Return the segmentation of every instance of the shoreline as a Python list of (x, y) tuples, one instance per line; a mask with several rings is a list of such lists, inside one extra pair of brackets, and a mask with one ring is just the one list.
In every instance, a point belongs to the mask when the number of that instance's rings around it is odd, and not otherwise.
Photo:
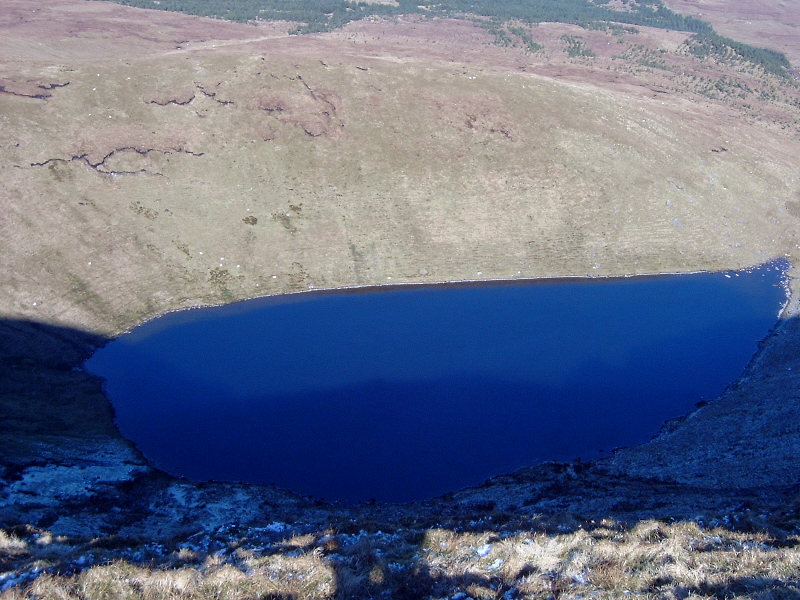
[[(696, 271), (689, 273), (643, 274), (590, 278), (577, 276), (511, 280), (490, 280), (423, 283), (402, 283), (366, 286), (354, 286), (342, 288), (304, 290), (283, 294), (250, 298), (236, 301), (230, 304), (195, 307), (170, 311), (142, 323), (138, 327), (168, 314), (190, 310), (199, 310), (211, 308), (220, 308), (253, 300), (279, 304), (292, 299), (302, 300), (305, 295), (311, 294), (327, 296), (354, 293), (374, 293), (423, 287), (435, 288), (443, 286), (466, 287), (489, 287), (497, 285), (531, 285), (561, 283), (575, 283), (578, 279), (590, 284), (599, 280), (626, 280), (632, 278), (660, 278), (672, 275), (721, 274), (744, 272), (771, 266), (782, 271), (781, 283), (787, 295), (777, 314), (775, 323), (758, 343), (758, 347), (748, 361), (741, 373), (713, 398), (701, 401), (689, 412), (666, 420), (649, 440), (635, 446), (622, 446), (609, 451), (607, 455), (584, 461), (579, 458), (569, 461), (595, 465), (608, 462), (620, 451), (643, 446), (656, 439), (666, 430), (675, 424), (692, 418), (701, 410), (723, 396), (732, 388), (737, 388), (745, 378), (750, 366), (757, 362), (771, 338), (779, 333), (785, 315), (793, 298), (791, 294), (789, 272), (793, 267), (787, 259), (780, 258), (735, 271)], [(278, 489), (291, 495), (297, 495), (319, 503), (318, 498), (295, 492), (288, 488), (275, 488), (267, 484), (249, 483), (235, 480), (227, 481), (214, 480), (196, 481), (163, 471), (143, 455), (134, 442), (127, 439), (119, 430), (115, 421), (119, 437), (143, 458), (148, 467), (176, 481), (184, 481), (193, 485), (202, 485), (214, 483), (270, 489)], [(448, 491), (434, 498), (404, 503), (380, 502), (384, 506), (410, 506), (421, 503), (434, 502), (450, 495), (464, 493), (481, 487), (474, 485)], [(544, 460), (511, 472), (492, 475), (489, 480), (512, 476), (516, 473), (551, 464), (560, 464), (565, 461), (553, 460)], [(366, 503), (354, 503), (335, 501), (324, 501), (324, 505), (330, 507), (355, 506)], [(113, 406), (105, 391), (105, 378), (88, 372), (86, 373), (103, 381), (103, 394), (109, 405)], [(117, 339), (107, 339), (106, 344)], [(80, 366), (83, 371), (84, 360)]]
[[(579, 275), (560, 275), (541, 277), (511, 279), (503, 278), (477, 279), (460, 279), (425, 282), (408, 281), (379, 284), (347, 285), (334, 287), (317, 287), (310, 285), (308, 289), (282, 292), (271, 294), (250, 296), (236, 299), (230, 302), (200, 304), (170, 309), (142, 320), (107, 339), (113, 341), (145, 324), (170, 314), (187, 311), (234, 306), (245, 302), (260, 301), (267, 303), (277, 303), (288, 302), (306, 295), (327, 295), (364, 294), (397, 291), (414, 288), (512, 286), (516, 285), (547, 285), (563, 283), (590, 283), (600, 281), (624, 280), (637, 278), (652, 279), (675, 276), (706, 274), (734, 274), (773, 265), (782, 267), (783, 274), (782, 282), (787, 298), (778, 313), (779, 319), (789, 307), (793, 298), (791, 283), (794, 279), (788, 274), (795, 268), (789, 257), (778, 257), (748, 267), (722, 270), (704, 269), (658, 273), (631, 273), (620, 275), (583, 276)], [(800, 311), (800, 294), (798, 294), (797, 302)]]

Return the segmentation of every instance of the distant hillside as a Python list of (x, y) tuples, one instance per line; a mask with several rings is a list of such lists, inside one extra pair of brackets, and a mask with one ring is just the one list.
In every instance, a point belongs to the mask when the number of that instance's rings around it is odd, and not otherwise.
[(600, 22), (614, 22), (701, 33), (711, 32), (711, 26), (698, 19), (683, 16), (668, 9), (658, 0), (624, 0), (622, 11), (609, 8), (609, 0), (541, 0), (537, 2), (526, 2), (518, 0), (446, 0), (440, 3), (429, 0), (400, 0), (391, 3), (375, 2), (351, 2), (343, 0), (118, 0), (123, 5), (182, 12), (188, 14), (213, 17), (242, 22), (261, 20), (284, 20), (298, 23), (297, 33), (328, 31), (352, 21), (375, 15), (384, 16), (420, 14), (460, 18), (467, 16), (478, 16), (503, 21), (516, 20), (531, 24), (542, 22), (561, 22), (586, 26)]
[[(785, 77), (790, 64), (782, 53), (752, 46), (716, 34), (710, 24), (693, 17), (684, 16), (667, 8), (661, 0), (623, 0), (616, 2), (621, 8), (611, 8), (611, 0), (540, 0), (533, 2), (513, 0), (399, 0), (392, 2), (352, 2), (345, 0), (113, 0), (127, 6), (169, 11), (241, 22), (268, 21), (287, 21), (294, 24), (289, 33), (301, 34), (331, 31), (352, 22), (372, 16), (392, 16), (416, 14), (439, 17), (476, 19), (481, 25), (491, 30), (499, 45), (509, 45), (515, 33), (514, 23), (534, 24), (549, 22), (574, 24), (590, 29), (616, 24), (634, 25), (694, 33), (698, 53), (723, 57), (734, 55), (763, 68), (767, 71)], [(536, 44), (529, 46), (532, 51), (538, 50)]]

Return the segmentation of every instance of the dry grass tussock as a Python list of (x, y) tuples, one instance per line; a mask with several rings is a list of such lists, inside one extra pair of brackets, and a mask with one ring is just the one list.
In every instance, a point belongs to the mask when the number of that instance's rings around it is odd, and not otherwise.
[[(303, 600), (376, 597), (411, 598), (616, 598), (632, 596), (650, 598), (800, 598), (800, 538), (792, 535), (779, 541), (763, 533), (743, 533), (723, 528), (705, 529), (692, 522), (665, 523), (645, 520), (630, 528), (606, 520), (592, 528), (557, 534), (529, 531), (459, 533), (444, 529), (390, 534), (361, 532), (355, 535), (327, 532), (288, 537), (277, 544), (259, 546), (239, 537), (225, 550), (183, 561), (177, 548), (163, 565), (143, 565), (119, 558), (65, 575), (38, 558), (38, 577), (20, 577), (17, 585), (6, 585), (0, 600), (47, 599), (225, 599), (288, 598)], [(0, 536), (0, 565), (14, 565), (14, 557), (27, 553), (36, 560), (32, 545), (3, 532)], [(26, 568), (17, 561), (18, 574)], [(11, 570), (0, 575), (8, 580)]]
[(335, 590), (334, 571), (315, 554), (296, 557), (274, 557), (258, 569), (246, 570), (220, 561), (209, 560), (201, 567), (184, 567), (160, 569), (147, 568), (120, 561), (93, 567), (73, 577), (66, 577), (50, 574), (42, 575), (24, 589), (14, 588), (2, 593), (3, 600), (30, 598), (112, 600), (123, 599), (150, 600), (163, 599), (216, 599), (241, 600), (278, 597), (313, 599), (332, 598)]
[(28, 548), (27, 542), (12, 534), (10, 534), (3, 530), (0, 530), (0, 556), (13, 556), (26, 553)]

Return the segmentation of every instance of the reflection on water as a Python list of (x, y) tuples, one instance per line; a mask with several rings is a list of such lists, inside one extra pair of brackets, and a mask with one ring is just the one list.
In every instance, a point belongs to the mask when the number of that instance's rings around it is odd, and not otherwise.
[(102, 348), (86, 363), (89, 370), (107, 378), (107, 392), (115, 406), (120, 430), (162, 469), (191, 478), (270, 483), (327, 499), (399, 501), (422, 500), (545, 460), (597, 457), (619, 446), (637, 444), (656, 434), (663, 421), (689, 412), (699, 400), (714, 397), (737, 378), (773, 324), (786, 295), (781, 283), (786, 265), (772, 264), (748, 272), (654, 277), (412, 287), (380, 291), (305, 294), (247, 301), (224, 307), (172, 313), (144, 325)]

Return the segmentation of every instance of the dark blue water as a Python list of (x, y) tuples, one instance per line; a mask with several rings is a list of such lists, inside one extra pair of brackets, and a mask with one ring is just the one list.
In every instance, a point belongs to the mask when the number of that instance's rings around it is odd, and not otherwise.
[(656, 434), (664, 421), (689, 412), (699, 400), (715, 397), (740, 374), (775, 321), (786, 294), (781, 283), (786, 265), (772, 264), (749, 272), (620, 279), (413, 287), (381, 291), (299, 294), (287, 297), (252, 300), (218, 308), (173, 313), (154, 320), (98, 350), (87, 363), (87, 369), (106, 378), (106, 390), (115, 407), (119, 427), (156, 465), (171, 473), (191, 478), (270, 483), (327, 499), (397, 501), (425, 499), (545, 460), (589, 459), (620, 446), (637, 444)]

